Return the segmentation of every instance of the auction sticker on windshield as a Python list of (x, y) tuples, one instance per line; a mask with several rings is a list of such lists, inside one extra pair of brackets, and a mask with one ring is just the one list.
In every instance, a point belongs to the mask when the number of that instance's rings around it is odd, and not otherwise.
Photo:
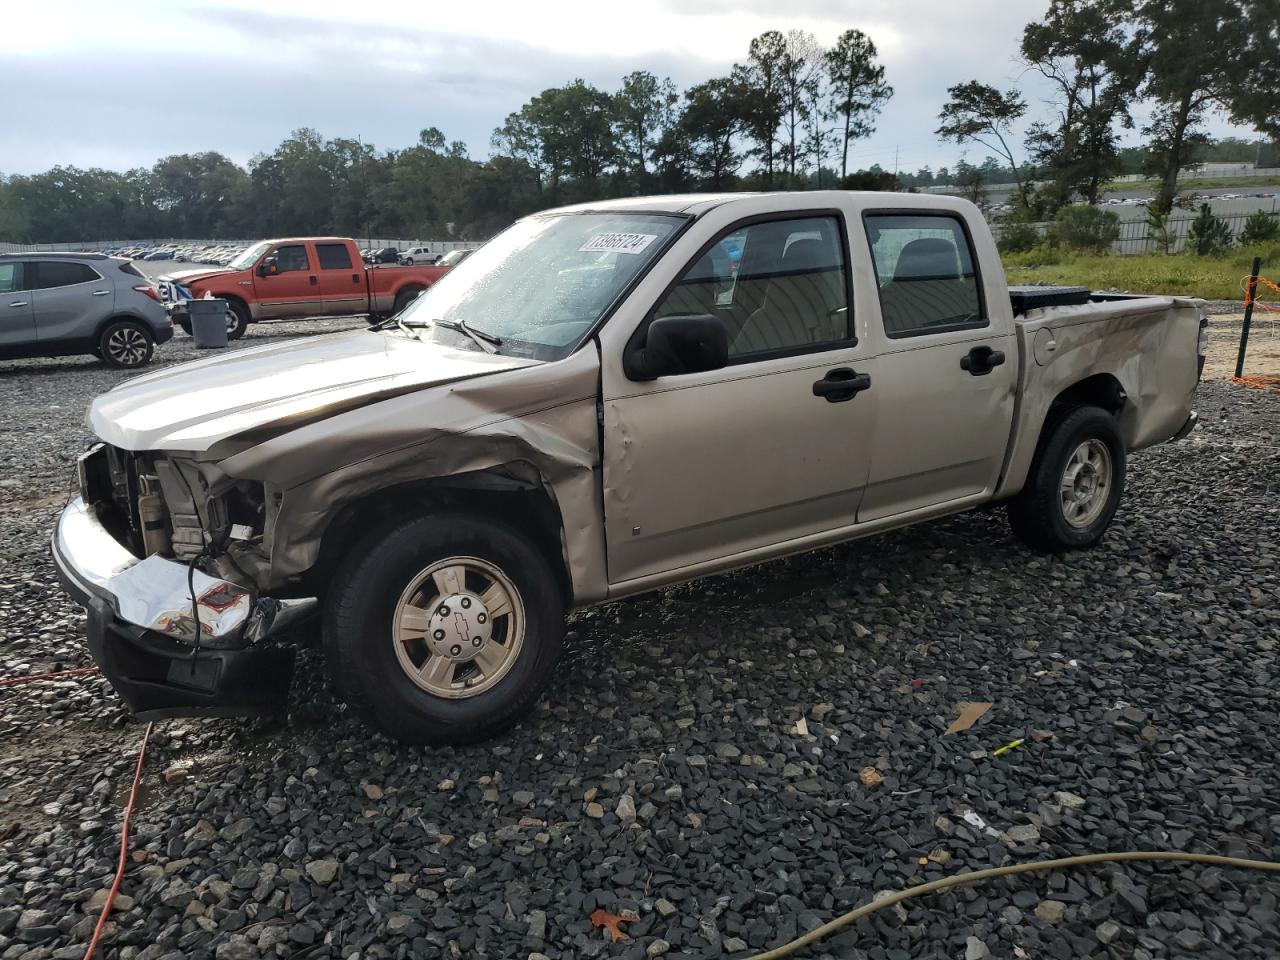
[(629, 233), (614, 233), (599, 233), (579, 248), (579, 252), (607, 252), (631, 254), (639, 254), (658, 237), (656, 235)]

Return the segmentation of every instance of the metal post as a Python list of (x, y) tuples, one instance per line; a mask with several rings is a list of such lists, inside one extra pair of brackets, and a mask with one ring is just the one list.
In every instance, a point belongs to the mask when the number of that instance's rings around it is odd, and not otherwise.
[(1261, 257), (1254, 257), (1252, 265), (1251, 274), (1247, 282), (1246, 293), (1246, 302), (1235, 372), (1236, 379), (1242, 377), (1256, 293), (1258, 279), (1261, 263)]

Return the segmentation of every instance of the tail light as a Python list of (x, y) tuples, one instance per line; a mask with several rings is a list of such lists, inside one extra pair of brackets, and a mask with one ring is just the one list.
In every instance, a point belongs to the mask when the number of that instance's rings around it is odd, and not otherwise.
[(133, 285), (132, 289), (149, 297), (158, 303), (163, 302), (154, 287), (149, 284), (144, 284)]

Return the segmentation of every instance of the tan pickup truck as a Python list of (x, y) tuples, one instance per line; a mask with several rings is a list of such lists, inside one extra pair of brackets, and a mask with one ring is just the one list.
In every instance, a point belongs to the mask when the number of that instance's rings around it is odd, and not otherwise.
[(1102, 537), (1121, 500), (1127, 452), (1189, 433), (1206, 331), (1198, 302), (1162, 297), (1100, 297), (1072, 288), (1008, 290), (991, 235), (976, 207), (954, 198), (878, 193), (816, 192), (645, 197), (554, 210), (517, 221), (397, 315), (372, 328), (243, 350), (128, 380), (94, 401), (88, 418), (100, 442), (79, 460), (81, 496), (64, 510), (53, 537), (54, 556), (66, 587), (89, 608), (89, 646), (104, 672), (139, 716), (242, 715), (283, 709), (292, 666), (289, 622), (318, 610), (335, 688), (388, 735), (420, 744), (469, 742), (502, 730), (533, 704), (558, 659), (568, 610), (1004, 500), (1014, 534), (1037, 550), (1088, 548)]

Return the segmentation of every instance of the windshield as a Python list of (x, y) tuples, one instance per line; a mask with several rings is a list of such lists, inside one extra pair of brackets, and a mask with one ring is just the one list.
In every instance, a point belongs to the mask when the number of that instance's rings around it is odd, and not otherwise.
[(253, 264), (269, 245), (269, 241), (262, 241), (253, 245), (231, 261), (228, 265), (230, 269), (237, 270), (245, 269)]
[[(521, 220), (474, 252), (418, 298), (399, 317), (406, 324), (425, 324), (437, 320), (463, 324), (503, 340), (498, 352), (553, 360), (567, 355), (593, 327), (626, 286), (659, 252), (686, 219), (678, 216), (623, 212), (554, 215)], [(457, 330), (438, 335), (458, 340)]]

